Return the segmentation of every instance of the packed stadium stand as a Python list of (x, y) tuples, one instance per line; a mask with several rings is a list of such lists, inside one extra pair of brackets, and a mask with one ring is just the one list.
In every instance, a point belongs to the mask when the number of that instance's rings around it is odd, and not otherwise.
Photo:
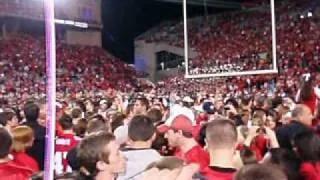
[[(183, 56), (172, 52), (160, 51), (159, 55), (164, 57), (163, 62), (168, 60), (170, 68), (179, 67), (170, 77), (154, 84), (140, 80), (150, 74), (137, 72), (134, 68), (115, 57), (101, 47), (68, 43), (67, 38), (57, 37), (56, 49), (57, 97), (53, 104), (48, 104), (46, 100), (46, 50), (43, 34), (23, 32), (24, 28), (13, 31), (3, 25), (0, 38), (0, 179), (19, 180), (33, 180), (44, 179), (48, 172), (54, 172), (54, 179), (89, 180), (195, 180), (320, 180), (320, 14), (319, 6), (311, 11), (303, 9), (303, 0), (277, 2), (277, 56), (279, 73), (273, 74), (195, 79), (186, 79), (182, 61)], [(191, 51), (195, 52), (190, 60), (190, 74), (215, 73), (237, 71), (271, 69), (271, 25), (269, 19), (268, 4), (261, 0), (256, 0), (254, 4), (246, 4), (246, 10), (194, 18), (188, 21)], [(143, 41), (147, 44), (159, 44), (163, 48), (181, 50), (183, 46), (183, 26), (181, 21), (172, 21), (163, 23), (138, 37), (136, 41)], [(22, 0), (0, 1), (0, 17), (2, 12), (12, 12), (16, 15), (24, 11), (33, 16), (40, 15), (32, 10), (25, 10), (25, 5), (17, 7)], [(48, 170), (44, 168), (45, 156), (49, 139), (53, 142), (54, 146), (51, 158), (54, 168)], [(89, 30), (101, 31), (90, 27), (88, 29), (76, 31), (74, 34), (88, 33), (87, 37), (96, 34)], [(55, 116), (48, 118), (48, 105), (56, 108)], [(164, 63), (155, 69), (167, 71), (167, 67)], [(53, 137), (48, 136), (48, 128), (55, 129)], [(58, 34), (67, 31), (57, 28)], [(98, 0), (87, 0), (90, 4)], [(76, 40), (82, 38), (76, 35)]]
[[(227, 72), (249, 70), (259, 70), (272, 69), (271, 22), (270, 5), (266, 3), (262, 6), (248, 10), (233, 12), (228, 12), (221, 14), (195, 18), (188, 20), (188, 40), (191, 50), (198, 52), (198, 56), (189, 60), (189, 74), (210, 74), (222, 72)], [(276, 3), (276, 23), (278, 60), (280, 69), (284, 70), (288, 68), (292, 70), (302, 67), (308, 64), (311, 67), (316, 67), (319, 56), (319, 26), (319, 13), (313, 13), (311, 18), (306, 14), (301, 5), (302, 1), (283, 1)], [(144, 40), (148, 43), (165, 43), (182, 48), (184, 44), (183, 25), (183, 21), (170, 21), (162, 24), (148, 32), (137, 38), (137, 40)], [(302, 13), (305, 18), (300, 18)]]

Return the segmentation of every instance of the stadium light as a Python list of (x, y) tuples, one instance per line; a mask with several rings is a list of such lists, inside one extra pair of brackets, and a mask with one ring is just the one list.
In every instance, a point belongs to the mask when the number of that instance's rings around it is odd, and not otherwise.
[(312, 17), (313, 15), (313, 13), (312, 12), (308, 12), (307, 17)]

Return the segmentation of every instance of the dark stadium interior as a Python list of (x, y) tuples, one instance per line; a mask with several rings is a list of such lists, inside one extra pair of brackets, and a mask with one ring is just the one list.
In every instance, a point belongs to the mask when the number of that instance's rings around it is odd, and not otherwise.
[[(103, 42), (104, 47), (115, 55), (129, 63), (133, 63), (134, 57), (134, 38), (152, 27), (157, 25), (163, 21), (182, 18), (182, 4), (178, 3), (163, 2), (158, 0), (106, 0), (102, 2), (102, 9), (104, 25)], [(200, 5), (188, 5), (188, 13), (189, 17), (205, 14), (204, 0), (199, 0)], [(222, 8), (207, 6), (208, 14), (218, 13), (229, 10), (228, 8)], [(243, 0), (228, 0), (230, 1), (239, 2), (243, 2)], [(207, 0), (208, 3), (211, 0)]]

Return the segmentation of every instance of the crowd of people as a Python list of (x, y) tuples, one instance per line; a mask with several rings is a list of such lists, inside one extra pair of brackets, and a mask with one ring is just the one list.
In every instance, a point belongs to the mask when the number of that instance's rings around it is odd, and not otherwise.
[[(119, 90), (123, 92), (131, 92), (135, 87), (136, 81), (139, 74), (133, 68), (111, 55), (100, 47), (93, 47), (73, 45), (68, 45), (58, 42), (57, 47), (57, 91), (68, 95), (74, 94), (78, 92), (89, 93), (99, 91), (99, 89), (106, 89), (111, 88)], [(26, 98), (31, 95), (35, 97), (40, 98), (45, 96), (46, 69), (45, 52), (45, 42), (44, 38), (31, 36), (26, 34), (20, 34), (11, 36), (7, 39), (0, 40), (0, 99), (4, 98), (9, 101), (7, 104), (18, 104)], [(95, 80), (91, 81), (93, 77)]]
[[(318, 15), (300, 20), (295, 17), (300, 0), (290, 5), (284, 0), (277, 9), (279, 14), (277, 18), (279, 73), (263, 75), (196, 79), (186, 79), (181, 75), (170, 78), (153, 86), (138, 84), (139, 73), (105, 51), (101, 48), (57, 43), (57, 74), (56, 129), (54, 163), (55, 179), (136, 180), (260, 180), (320, 180), (320, 102), (319, 43), (320, 31)], [(20, 180), (29, 179), (43, 179), (47, 121), (46, 116), (47, 107), (45, 90), (45, 40), (41, 37), (20, 33), (0, 39), (0, 179)], [(271, 34), (270, 23), (264, 19), (269, 15), (262, 8), (267, 6), (264, 2), (261, 7), (253, 11), (236, 12), (190, 20), (190, 46), (200, 53), (196, 59), (192, 60), (190, 74), (251, 70), (256, 69), (269, 69)], [(182, 46), (182, 23), (171, 22), (170, 26), (166, 23), (146, 34), (145, 41), (156, 42), (164, 41), (175, 46)]]
[[(198, 18), (188, 20), (188, 40), (190, 48), (198, 53), (198, 57), (189, 60), (189, 66), (190, 74), (211, 74), (216, 73), (249, 70), (260, 70), (273, 69), (272, 62), (272, 38), (270, 5), (268, 3), (257, 8), (246, 11), (228, 12), (221, 14)], [(276, 3), (276, 24), (278, 61), (281, 68), (288, 70), (297, 71), (302, 68), (319, 66), (319, 52), (320, 44), (319, 39), (320, 33), (319, 14), (314, 13), (309, 18), (305, 13), (302, 20), (300, 14), (305, 12), (304, 5), (305, 1), (282, 1)], [(177, 22), (167, 22), (139, 37), (139, 40), (144, 40), (147, 42), (162, 42), (181, 47), (184, 45), (183, 24), (182, 20)]]
[[(316, 77), (307, 75), (303, 76), (299, 89), (295, 93), (297, 97), (275, 95), (271, 97), (261, 92), (256, 92), (228, 95), (218, 88), (215, 94), (199, 94), (196, 98), (180, 94), (172, 94), (169, 99), (149, 94), (137, 93), (129, 98), (119, 92), (111, 92), (102, 96), (93, 98), (88, 94), (81, 94), (76, 99), (70, 100), (59, 99), (56, 103), (56, 125), (55, 154), (54, 162), (56, 179), (95, 179), (99, 180), (130, 179), (178, 179), (182, 177), (186, 179), (231, 180), (251, 179), (286, 180), (315, 180), (320, 179), (320, 125), (319, 121), (320, 109), (320, 89), (315, 82), (320, 79), (319, 73)], [(0, 116), (0, 178), (19, 179), (41, 179), (43, 175), (45, 148), (46, 116), (46, 103), (45, 99), (40, 100), (28, 99), (19, 113), (13, 108), (2, 109)]]

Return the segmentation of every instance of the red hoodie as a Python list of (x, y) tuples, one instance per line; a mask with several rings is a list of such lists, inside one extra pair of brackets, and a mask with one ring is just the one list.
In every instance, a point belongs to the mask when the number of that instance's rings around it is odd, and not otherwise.
[(28, 180), (34, 172), (30, 169), (22, 165), (21, 165), (14, 161), (10, 161), (5, 163), (0, 163), (0, 175), (1, 179), (10, 180)]
[(14, 152), (13, 151), (14, 161), (20, 164), (30, 168), (31, 169), (35, 172), (38, 172), (39, 170), (39, 166), (37, 162), (38, 161), (36, 161), (31, 157), (27, 154), (23, 152), (18, 152), (20, 153)]
[(304, 163), (303, 162), (300, 168), (300, 174), (303, 178), (303, 180), (320, 180), (320, 162), (315, 163), (315, 164), (307, 162)]

